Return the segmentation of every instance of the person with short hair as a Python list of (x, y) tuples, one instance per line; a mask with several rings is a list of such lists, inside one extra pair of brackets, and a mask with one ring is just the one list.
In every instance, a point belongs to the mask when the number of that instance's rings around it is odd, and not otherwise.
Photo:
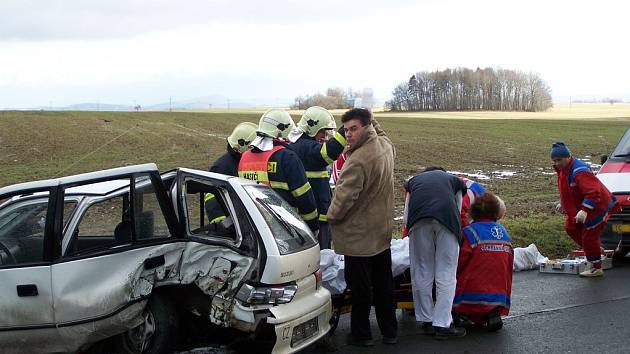
[(606, 187), (593, 173), (589, 165), (582, 161), (574, 158), (565, 143), (561, 141), (552, 143), (550, 155), (553, 162), (553, 166), (557, 174), (557, 182), (561, 205), (565, 215), (565, 232), (584, 250), (588, 263), (587, 268), (579, 275), (583, 277), (598, 277), (603, 276), (603, 272), (601, 260), (601, 243), (600, 238), (610, 214), (617, 212), (619, 207), (616, 199)]
[(484, 194), (486, 190), (481, 184), (466, 177), (462, 176), (458, 176), (466, 185), (467, 191), (462, 197), (462, 205), (460, 214), (461, 222), (462, 227), (468, 226), (472, 220), (470, 215), (470, 206), (475, 202), (476, 198)]
[(477, 197), (470, 208), (470, 214), (473, 220), (471, 224), (463, 228), (463, 242), (459, 253), (457, 271), (457, 282), (453, 306), (453, 312), (456, 318), (460, 321), (467, 319), (478, 325), (484, 326), (490, 331), (495, 331), (502, 328), (501, 316), (508, 316), (511, 300), (513, 261), (514, 254), (511, 239), (506, 229), (497, 222), (505, 213), (505, 205), (502, 200), (490, 192), (486, 192), (482, 195)]
[[(409, 250), (415, 317), (425, 334), (434, 335), (439, 339), (463, 337), (467, 330), (453, 325), (451, 312), (456, 283), (457, 262), (461, 237), (461, 226), (460, 213), (462, 196), (467, 190), (465, 183), (457, 177), (447, 172), (442, 167), (430, 167), (412, 177), (405, 183), (404, 187), (409, 196), (406, 214), (406, 225), (409, 232)], [(436, 302), (433, 301), (432, 291), (434, 282), (436, 286)]]
[(330, 225), (334, 250), (339, 254), (344, 255), (345, 269), (345, 279), (352, 295), (351, 330), (348, 340), (351, 345), (370, 346), (374, 345), (371, 332), (369, 314), (373, 304), (384, 344), (395, 344), (397, 340), (397, 325), (394, 302), (394, 285), (391, 264), (391, 254), (390, 245), (393, 228), (394, 196), (394, 166), (395, 150), (391, 141), (368, 110), (355, 108), (344, 113), (342, 117), (347, 142), (350, 146), (346, 153), (346, 160), (338, 180), (327, 216)]

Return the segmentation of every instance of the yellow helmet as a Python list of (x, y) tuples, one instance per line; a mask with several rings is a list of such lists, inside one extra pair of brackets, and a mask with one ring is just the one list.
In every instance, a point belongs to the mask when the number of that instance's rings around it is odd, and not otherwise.
[(253, 141), (256, 136), (257, 125), (253, 123), (248, 122), (244, 122), (237, 125), (227, 139), (229, 145), (240, 153), (242, 153), (247, 150), (249, 145)]
[(298, 127), (308, 135), (313, 138), (321, 129), (336, 129), (336, 123), (333, 116), (329, 111), (322, 107), (316, 106), (312, 106), (305, 111), (298, 123)]
[(293, 127), (294, 123), (289, 113), (281, 109), (270, 109), (261, 116), (258, 127), (257, 133), (262, 134), (269, 137), (287, 139), (289, 134)]

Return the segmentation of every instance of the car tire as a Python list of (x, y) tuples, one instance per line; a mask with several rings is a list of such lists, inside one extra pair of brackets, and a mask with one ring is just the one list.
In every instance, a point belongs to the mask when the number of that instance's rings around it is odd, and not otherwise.
[(618, 253), (614, 253), (613, 256), (613, 260), (620, 263), (625, 261), (626, 260), (625, 256), (630, 252), (630, 247), (622, 247), (620, 252)]
[(147, 305), (143, 313), (144, 322), (138, 326), (123, 333), (117, 336), (115, 342), (116, 349), (118, 354), (165, 354), (173, 352), (178, 336), (178, 314), (176, 309), (172, 302), (165, 296), (158, 294), (154, 294), (149, 300)]

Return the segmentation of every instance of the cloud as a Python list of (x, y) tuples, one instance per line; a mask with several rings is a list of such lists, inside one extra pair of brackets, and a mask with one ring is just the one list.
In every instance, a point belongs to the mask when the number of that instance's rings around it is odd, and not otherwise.
[(455, 0), (427, 1), (394, 0), (387, 2), (368, 0), (306, 2), (298, 0), (243, 1), (160, 0), (58, 1), (1, 0), (0, 8), (0, 107), (47, 105), (50, 101), (72, 103), (88, 100), (152, 103), (171, 96), (182, 98), (218, 94), (236, 98), (289, 98), (324, 90), (331, 86), (360, 88), (371, 87), (378, 98), (387, 99), (394, 87), (417, 71), (431, 71), (457, 67), (495, 67), (540, 73), (556, 94), (626, 92), (630, 71), (625, 63), (628, 56), (624, 16), (630, 11), (630, 2), (606, 0), (596, 6), (589, 2), (534, 0), (527, 2), (500, 0), (459, 1)]
[[(383, 8), (394, 9), (417, 3), (411, 0), (391, 0), (386, 2), (375, 0), (354, 0), (346, 1), (322, 0), (310, 2), (295, 0), (180, 0), (108, 0), (104, 1), (90, 0), (3, 0), (0, 4), (0, 40), (69, 40), (92, 39), (120, 39), (157, 31), (165, 31), (205, 24), (235, 24), (233, 23), (272, 25), (281, 23), (285, 25), (305, 23), (325, 23), (332, 20), (345, 21), (379, 11)], [(216, 35), (229, 35), (224, 32)]]

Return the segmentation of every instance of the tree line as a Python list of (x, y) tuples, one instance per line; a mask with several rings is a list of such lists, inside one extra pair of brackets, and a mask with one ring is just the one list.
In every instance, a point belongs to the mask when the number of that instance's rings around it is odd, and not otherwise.
[(327, 89), (325, 94), (321, 94), (319, 93), (312, 95), (299, 96), (295, 98), (294, 103), (291, 107), (293, 109), (306, 109), (312, 106), (320, 106), (329, 109), (340, 109), (351, 108), (352, 106), (348, 100), (357, 96), (350, 88), (345, 92), (342, 88), (334, 87)]
[(412, 75), (408, 81), (401, 83), (394, 89), (392, 99), (386, 102), (386, 109), (394, 111), (476, 111), (480, 110), (493, 111), (542, 111), (552, 107), (551, 88), (536, 73), (527, 73), (511, 70), (489, 68), (472, 70), (467, 68), (456, 68), (431, 72), (423, 71)]

